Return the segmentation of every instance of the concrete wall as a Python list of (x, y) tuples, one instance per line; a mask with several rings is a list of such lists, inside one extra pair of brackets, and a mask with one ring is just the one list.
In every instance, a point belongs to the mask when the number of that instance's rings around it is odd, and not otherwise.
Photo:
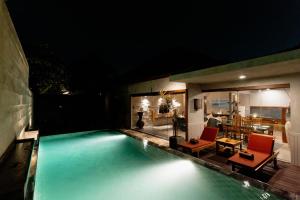
[[(203, 97), (204, 99), (204, 93), (201, 92), (201, 88), (200, 85), (194, 84), (188, 84), (188, 132), (189, 138), (187, 139), (194, 138), (199, 138), (201, 134), (204, 127), (204, 102)], [(201, 103), (200, 109), (196, 110), (194, 108), (194, 99), (200, 99), (200, 103)]]
[(11, 20), (6, 6), (3, 0), (0, 0), (0, 72), (0, 158), (6, 150), (8, 146), (12, 143), (16, 136), (22, 132), (28, 124), (31, 114), (31, 93), (28, 87), (29, 68), (24, 54)]

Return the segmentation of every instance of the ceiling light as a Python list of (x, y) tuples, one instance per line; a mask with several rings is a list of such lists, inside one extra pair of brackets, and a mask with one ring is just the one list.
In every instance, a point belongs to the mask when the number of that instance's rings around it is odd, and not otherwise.
[(241, 75), (240, 74), (239, 79), (245, 79), (246, 77), (246, 75)]

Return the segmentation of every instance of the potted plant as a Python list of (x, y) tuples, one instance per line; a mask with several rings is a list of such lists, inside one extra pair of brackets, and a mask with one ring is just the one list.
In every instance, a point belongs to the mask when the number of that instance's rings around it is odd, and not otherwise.
[(162, 101), (160, 105), (159, 106), (159, 113), (165, 114), (163, 113), (169, 113), (171, 109), (172, 105), (172, 99), (171, 95), (165, 93), (167, 93), (166, 91), (162, 91), (161, 89), (160, 93), (161, 99)]
[(177, 149), (177, 144), (178, 144), (184, 140), (184, 138), (180, 136), (178, 136), (178, 118), (177, 109), (174, 109), (173, 112), (173, 116), (172, 120), (173, 124), (173, 136), (169, 137), (169, 146), (174, 149)]

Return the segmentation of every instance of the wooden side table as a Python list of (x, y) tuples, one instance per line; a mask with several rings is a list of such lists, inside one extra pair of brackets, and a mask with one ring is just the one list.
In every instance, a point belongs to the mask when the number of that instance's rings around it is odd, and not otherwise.
[(221, 138), (216, 140), (216, 154), (220, 154), (220, 145), (223, 145), (225, 147), (231, 147), (232, 149), (233, 155), (234, 153), (235, 147), (239, 145), (240, 147), (240, 151), (242, 148), (242, 142), (239, 140), (232, 139), (228, 138)]

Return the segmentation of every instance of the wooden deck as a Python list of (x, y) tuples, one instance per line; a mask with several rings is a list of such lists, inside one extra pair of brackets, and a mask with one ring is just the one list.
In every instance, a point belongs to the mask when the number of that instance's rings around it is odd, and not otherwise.
[(268, 183), (272, 186), (279, 189), (286, 191), (292, 192), (298, 195), (300, 195), (300, 166), (290, 165), (288, 167), (278, 170), (278, 171), (271, 179)]

